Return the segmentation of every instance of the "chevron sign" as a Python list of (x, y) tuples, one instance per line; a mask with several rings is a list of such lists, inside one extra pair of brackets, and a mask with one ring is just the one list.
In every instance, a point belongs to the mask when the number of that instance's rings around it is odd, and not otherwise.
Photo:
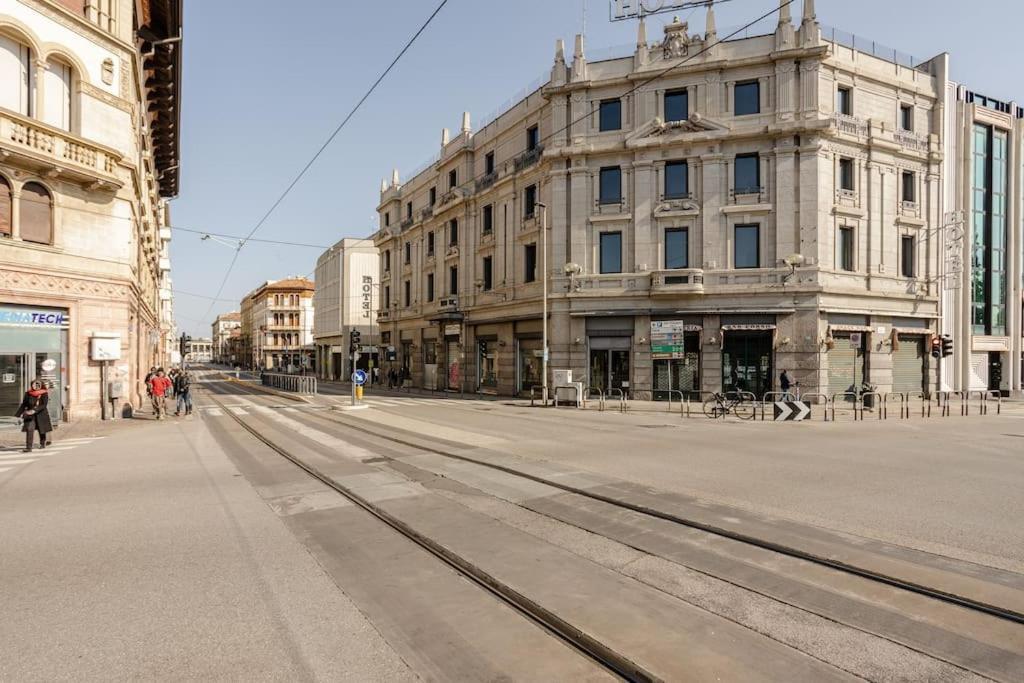
[(811, 417), (811, 409), (809, 404), (801, 401), (782, 401), (774, 403), (774, 421), (802, 421)]

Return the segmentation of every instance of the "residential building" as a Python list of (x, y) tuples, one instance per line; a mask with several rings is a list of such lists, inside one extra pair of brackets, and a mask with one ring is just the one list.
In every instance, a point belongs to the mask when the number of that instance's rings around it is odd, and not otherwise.
[(213, 359), (213, 343), (211, 339), (207, 338), (194, 338), (186, 342), (186, 356), (185, 360), (189, 363), (210, 363)]
[(336, 380), (348, 377), (352, 370), (351, 332), (355, 330), (360, 333), (359, 359), (355, 367), (369, 371), (379, 363), (376, 344), (378, 334), (376, 322), (379, 284), (379, 253), (372, 240), (346, 238), (333, 245), (318, 258), (315, 274), (314, 313), (313, 337), (316, 348), (317, 377)]
[(234, 311), (218, 315), (212, 326), (212, 359), (215, 363), (234, 365), (237, 361), (231, 347), (232, 333), (241, 327), (241, 317), (239, 312)]
[(280, 280), (268, 280), (242, 299), (240, 311), (241, 325), (241, 342), (244, 367), (276, 372), (294, 373), (314, 369), (314, 352), (312, 334), (314, 316), (313, 303), (314, 283), (303, 277), (293, 277)]
[(920, 392), (936, 386), (936, 365), (928, 353), (930, 337), (938, 331), (943, 111), (948, 57), (917, 61), (823, 29), (809, 0), (796, 26), (787, 3), (779, 11), (777, 29), (769, 34), (719, 42), (713, 8), (708, 7), (703, 33), (674, 20), (652, 44), (641, 20), (633, 54), (588, 63), (580, 35), (569, 63), (559, 40), (549, 80), (476, 133), (466, 115), (458, 137), (443, 133), (440, 159), (402, 185), (395, 174), (380, 195), (381, 343), (394, 346), (416, 385), (507, 394), (527, 392), (541, 381), (543, 281), (548, 280), (550, 368), (569, 370), (591, 390), (626, 393), (638, 398), (669, 398), (673, 392), (748, 391), (760, 397), (775, 389), (785, 368), (807, 394), (843, 394), (870, 382), (881, 391)]
[[(139, 407), (145, 400), (144, 378), (150, 366), (167, 364), (175, 333), (171, 300), (168, 199), (178, 194), (181, 72), (182, 2), (175, 0), (0, 0), (0, 414), (12, 414), (28, 382), (39, 377), (50, 386), (50, 407), (53, 419), (100, 417), (103, 398), (102, 365), (108, 364), (107, 380), (122, 387), (121, 404)], [(104, 339), (103, 360), (90, 354), (93, 339)]]

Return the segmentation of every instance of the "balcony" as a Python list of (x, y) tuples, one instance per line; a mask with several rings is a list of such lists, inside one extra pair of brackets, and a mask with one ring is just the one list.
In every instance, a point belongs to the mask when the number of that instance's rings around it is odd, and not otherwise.
[(405, 230), (412, 226), (415, 222), (415, 218), (413, 216), (409, 216), (402, 220), (400, 224), (401, 230)]
[(459, 248), (458, 244), (452, 244), (447, 247), (446, 252), (446, 258), (454, 258), (459, 256)]
[(458, 297), (452, 296), (444, 297), (439, 300), (439, 309), (443, 312), (454, 312), (458, 310), (459, 306), (459, 302)]
[(478, 193), (492, 186), (496, 182), (498, 175), (497, 170), (489, 172), (478, 180), (477, 179), (475, 188)]
[(868, 133), (868, 124), (864, 119), (840, 113), (834, 113), (832, 117), (832, 124), (839, 133), (850, 135), (857, 137), (867, 137)]
[(700, 269), (672, 269), (668, 270), (655, 271), (651, 273), (651, 295), (700, 294), (704, 294), (704, 271)]
[(543, 144), (538, 146), (519, 155), (513, 160), (513, 164), (515, 172), (519, 172), (536, 164), (540, 159), (544, 150)]
[(390, 310), (382, 308), (377, 313), (377, 321), (388, 321), (392, 319), (391, 312)]
[(91, 190), (104, 189), (112, 192), (125, 184), (116, 176), (116, 168), (123, 156), (111, 149), (85, 140), (67, 132), (29, 118), (7, 111), (0, 111), (0, 159), (4, 159), (6, 163), (17, 165), (49, 176), (58, 176), (67, 181), (76, 183)]
[(928, 153), (929, 149), (928, 137), (914, 132), (901, 130), (894, 133), (894, 138), (895, 142), (905, 149), (923, 153)]
[(421, 209), (420, 214), (420, 220), (425, 220), (433, 217), (434, 209), (432, 205)]

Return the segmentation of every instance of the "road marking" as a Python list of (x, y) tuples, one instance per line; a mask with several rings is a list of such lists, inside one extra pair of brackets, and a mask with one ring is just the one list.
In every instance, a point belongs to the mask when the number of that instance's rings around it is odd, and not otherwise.
[(40, 457), (47, 454), (41, 454), (37, 456), (33, 453), (32, 455), (20, 452), (22, 450), (17, 448), (17, 452), (13, 451), (3, 451), (11, 453), (7, 455), (0, 455), (0, 460), (5, 461), (9, 461), (12, 459), (20, 459), (28, 457), (36, 457)]
[(0, 468), (0, 473), (8, 471), (14, 469), (13, 467), (2, 467), (4, 468)]
[(208, 415), (215, 417), (219, 417), (223, 416), (222, 410), (218, 407), (204, 407), (202, 410)]
[(94, 437), (83, 437), (77, 438), (61, 439), (60, 443), (69, 444), (75, 444), (91, 442), (105, 438), (105, 436), (98, 436)]
[(246, 409), (236, 406), (228, 406), (227, 408), (236, 415), (247, 415), (248, 413)]
[(5, 460), (3, 464), (6, 465), (16, 465), (30, 463), (35, 462), (37, 458), (33, 457), (30, 457), (25, 459), (9, 460)]

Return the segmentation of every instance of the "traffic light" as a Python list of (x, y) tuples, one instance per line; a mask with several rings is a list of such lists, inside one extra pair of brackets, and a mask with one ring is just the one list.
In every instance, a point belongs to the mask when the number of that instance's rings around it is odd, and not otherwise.
[(953, 355), (953, 345), (954, 343), (952, 337), (949, 335), (943, 335), (941, 339), (941, 354), (943, 358), (945, 358)]
[(179, 340), (179, 351), (181, 356), (183, 360), (187, 354), (187, 344), (191, 341), (192, 337), (183, 333), (182, 334)]
[(936, 359), (939, 359), (942, 355), (942, 340), (937, 336), (931, 336), (931, 356)]
[(487, 340), (478, 340), (478, 345), (479, 351), (482, 356), (486, 355), (487, 351)]
[(360, 344), (361, 338), (360, 331), (354, 328), (350, 333), (350, 352), (354, 353), (358, 352)]

